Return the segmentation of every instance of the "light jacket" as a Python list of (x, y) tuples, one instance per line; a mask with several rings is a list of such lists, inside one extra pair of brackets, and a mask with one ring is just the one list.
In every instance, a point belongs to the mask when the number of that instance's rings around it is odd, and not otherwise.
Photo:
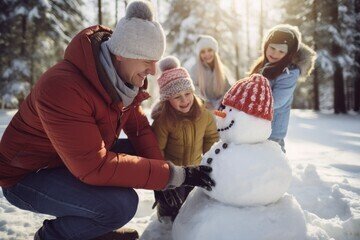
[(277, 141), (284, 139), (287, 133), (291, 107), (294, 91), (299, 77), (304, 77), (308, 76), (311, 72), (314, 66), (314, 62), (316, 57), (316, 53), (305, 44), (301, 44), (300, 49), (294, 57), (292, 62), (284, 71), (281, 75), (274, 79), (269, 79), (272, 92), (274, 100), (274, 115), (272, 123), (272, 131), (271, 135), (269, 139)]
[(216, 95), (215, 90), (213, 87), (213, 84), (215, 80), (215, 75), (213, 70), (206, 64), (204, 66), (205, 91), (204, 95), (201, 91), (200, 92), (197, 74), (197, 70), (198, 66), (197, 64), (202, 64), (200, 63), (196, 63), (190, 70), (189, 72), (194, 84), (195, 88), (195, 92), (197, 96), (198, 96), (206, 102), (210, 102), (212, 103), (220, 101), (223, 97), (225, 93), (229, 90), (231, 86), (229, 82), (233, 82), (232, 78), (227, 68), (225, 67), (224, 66), (225, 78), (225, 85), (223, 93), (222, 92), (220, 96)]

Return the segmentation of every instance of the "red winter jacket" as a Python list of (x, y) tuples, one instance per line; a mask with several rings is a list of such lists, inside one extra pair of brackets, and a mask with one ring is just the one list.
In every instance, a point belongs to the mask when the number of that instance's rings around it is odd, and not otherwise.
[[(158, 147), (158, 143), (140, 106), (141, 102), (150, 96), (142, 88), (132, 104), (128, 107), (124, 108), (112, 85), (100, 63), (98, 57), (101, 42), (111, 36), (111, 30), (102, 26), (93, 26), (82, 31), (74, 38), (66, 49), (64, 59), (43, 74), (17, 112), (6, 129), (0, 143), (0, 186), (7, 187), (15, 184), (28, 173), (37, 171), (44, 168), (50, 168), (65, 165), (74, 176), (84, 183), (101, 186), (118, 186), (151, 189), (163, 189), (169, 180), (169, 165), (165, 162)], [(109, 150), (119, 135), (122, 128), (140, 156), (134, 156), (114, 153)]]

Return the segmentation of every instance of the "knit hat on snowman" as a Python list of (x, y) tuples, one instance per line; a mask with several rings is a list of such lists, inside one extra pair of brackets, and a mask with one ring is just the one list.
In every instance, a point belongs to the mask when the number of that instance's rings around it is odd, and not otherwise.
[(254, 143), (264, 141), (271, 135), (271, 123), (273, 116), (273, 99), (269, 82), (265, 77), (259, 74), (254, 74), (239, 81), (232, 86), (225, 95), (222, 102), (224, 109), (221, 111), (215, 111), (215, 115), (218, 116), (217, 120), (217, 124), (221, 139), (228, 142), (234, 142), (235, 144), (246, 143)]
[(269, 83), (266, 78), (259, 74), (254, 74), (249, 77), (237, 82), (225, 95), (222, 104), (227, 105), (233, 107), (250, 115), (271, 121), (273, 117), (273, 100)]

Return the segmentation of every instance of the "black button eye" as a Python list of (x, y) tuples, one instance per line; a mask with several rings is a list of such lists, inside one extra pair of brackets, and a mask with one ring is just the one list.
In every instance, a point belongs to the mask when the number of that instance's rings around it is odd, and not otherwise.
[(229, 111), (232, 111), (231, 107)]

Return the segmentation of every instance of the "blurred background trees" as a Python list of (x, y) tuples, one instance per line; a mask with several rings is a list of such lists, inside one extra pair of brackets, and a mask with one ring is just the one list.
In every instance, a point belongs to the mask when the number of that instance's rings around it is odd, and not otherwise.
[[(300, 80), (296, 90), (293, 104), (294, 108), (321, 110), (331, 110), (336, 113), (359, 112), (360, 96), (360, 1), (352, 0), (266, 0), (152, 0), (157, 12), (156, 16), (163, 25), (167, 35), (167, 53), (178, 57), (184, 66), (189, 68), (194, 62), (195, 41), (200, 34), (208, 34), (213, 36), (219, 41), (221, 58), (237, 80), (246, 76), (252, 63), (261, 53), (261, 42), (268, 29), (279, 23), (288, 23), (298, 26), (303, 35), (303, 41), (314, 49), (318, 55), (315, 71), (309, 78)], [(123, 0), (92, 0), (88, 1), (76, 0), (33, 0), (29, 1), (13, 0), (0, 0), (0, 49), (1, 53), (0, 68), (0, 99), (2, 107), (17, 107), (41, 74), (61, 58), (68, 42), (82, 28), (99, 23), (113, 28), (119, 19), (124, 16), (126, 6), (131, 1)], [(156, 99), (156, 84), (151, 80), (150, 90)]]

